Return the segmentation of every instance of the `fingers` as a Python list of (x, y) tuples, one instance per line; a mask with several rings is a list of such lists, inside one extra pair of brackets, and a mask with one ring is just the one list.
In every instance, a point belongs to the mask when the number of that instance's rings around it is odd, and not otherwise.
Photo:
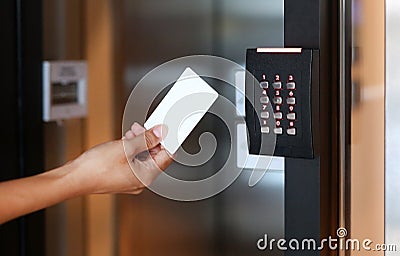
[[(129, 138), (133, 138), (145, 132), (146, 130), (144, 127), (139, 124), (140, 123), (135, 122), (131, 127), (131, 129), (127, 132), (126, 137)], [(149, 150), (149, 152), (152, 156), (153, 155), (157, 154), (160, 150), (160, 146), (157, 146)]]
[(125, 139), (133, 139), (135, 137), (134, 133), (130, 130), (126, 132), (124, 138)]
[(140, 134), (141, 134), (145, 132), (145, 128), (141, 126), (141, 125), (136, 122), (131, 126), (131, 129), (126, 132), (124, 138), (129, 139), (131, 139), (135, 137)]
[(165, 150), (160, 150), (157, 154), (153, 155), (153, 159), (149, 159), (149, 160), (153, 160), (157, 167), (163, 171), (172, 163), (173, 159), (169, 153), (164, 149)]
[(140, 134), (144, 133), (146, 130), (145, 128), (136, 122), (131, 126), (131, 130), (129, 130), (133, 133), (134, 137), (135, 137)]
[(151, 156), (155, 155), (161, 150), (160, 146), (161, 145), (157, 146), (149, 150), (149, 152)]
[[(149, 186), (158, 175), (163, 171), (172, 163), (173, 159), (164, 148), (160, 144), (161, 140), (167, 135), (167, 127), (160, 125), (156, 126), (151, 129), (146, 131), (142, 126), (137, 123), (134, 123), (129, 131), (125, 134), (125, 138), (123, 141), (126, 153), (128, 157), (137, 157), (136, 161), (129, 162), (134, 165), (130, 167), (135, 175), (145, 187)], [(141, 153), (147, 151), (148, 151), (147, 156), (142, 159), (137, 158)]]
[(146, 131), (140, 135), (137, 136), (131, 139), (126, 138), (124, 141), (124, 145), (125, 149), (127, 155), (131, 157), (135, 156), (137, 154), (146, 150), (149, 150), (157, 146), (161, 141), (164, 135), (165, 138), (165, 136), (167, 131), (166, 126), (158, 125), (151, 129)]
[(145, 161), (137, 161), (133, 162), (133, 168), (132, 170), (135, 175), (145, 187), (149, 186), (157, 176), (161, 174), (161, 172), (165, 170), (173, 161), (172, 157), (168, 154), (166, 150), (162, 150), (152, 157), (147, 158)]

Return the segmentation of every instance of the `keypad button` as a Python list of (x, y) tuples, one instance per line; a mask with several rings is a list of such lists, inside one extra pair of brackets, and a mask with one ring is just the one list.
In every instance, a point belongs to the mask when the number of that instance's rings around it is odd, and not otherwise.
[(278, 112), (274, 113), (274, 118), (277, 119), (282, 119), (283, 117), (283, 116), (282, 112)]
[(261, 97), (260, 100), (261, 103), (264, 104), (268, 104), (269, 102), (269, 98), (267, 97)]
[(264, 89), (268, 89), (269, 85), (268, 81), (263, 81), (261, 82), (260, 83), (260, 87)]
[(290, 82), (286, 83), (286, 85), (287, 89), (292, 90), (296, 88), (296, 86), (295, 82)]
[(283, 130), (282, 127), (276, 127), (278, 128), (274, 128), (274, 133), (277, 134), (283, 134)]
[(291, 128), (287, 129), (287, 134), (292, 136), (296, 135), (296, 128)]
[(282, 100), (283, 102), (282, 97), (274, 97), (273, 99), (273, 103), (276, 104), (282, 104)]
[(288, 98), (287, 99), (287, 104), (292, 105), (296, 104), (296, 98), (292, 97)]
[(269, 127), (267, 126), (263, 127), (261, 127), (261, 133), (266, 133), (267, 135), (270, 131)]
[(261, 118), (266, 119), (270, 118), (269, 117), (269, 112), (268, 112), (264, 111), (266, 112), (261, 112)]
[(273, 84), (272, 84), (274, 89), (282, 89), (282, 82), (280, 81), (275, 81), (277, 82), (273, 82)]
[(287, 119), (290, 120), (296, 120), (296, 113), (288, 113), (287, 115)]

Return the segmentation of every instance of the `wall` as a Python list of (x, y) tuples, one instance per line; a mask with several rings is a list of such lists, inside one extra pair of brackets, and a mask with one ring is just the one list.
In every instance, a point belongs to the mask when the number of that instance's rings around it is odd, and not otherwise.
[[(86, 60), (88, 61), (88, 73), (89, 77), (88, 94), (88, 116), (86, 122), (86, 149), (95, 145), (121, 136), (119, 117), (123, 115), (117, 113), (117, 104), (114, 99), (118, 94), (118, 84), (115, 83), (116, 67), (114, 59), (115, 53), (115, 29), (116, 25), (112, 16), (114, 7), (119, 1), (105, 0), (86, 0), (85, 5), (85, 33), (86, 39), (84, 48)], [(91, 195), (87, 197), (86, 209), (87, 213), (86, 217), (87, 223), (87, 247), (86, 256), (102, 256), (115, 255), (115, 241), (116, 237), (115, 226), (115, 199), (114, 195)]]
[[(351, 237), (363, 240), (367, 238), (377, 243), (384, 243), (384, 110), (385, 68), (384, 64), (385, 56), (385, 37), (384, 24), (385, 18), (384, 1), (366, 0), (353, 0), (354, 27), (353, 38), (355, 47), (354, 52), (353, 80), (355, 84), (355, 99), (351, 116), (351, 225)], [(383, 252), (354, 251), (350, 255), (383, 255)]]

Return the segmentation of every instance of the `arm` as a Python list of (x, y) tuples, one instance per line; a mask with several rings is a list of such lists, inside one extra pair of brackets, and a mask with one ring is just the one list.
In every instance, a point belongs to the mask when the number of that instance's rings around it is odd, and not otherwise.
[[(161, 125), (146, 131), (136, 123), (123, 139), (105, 143), (88, 150), (76, 159), (56, 169), (31, 177), (0, 183), (0, 224), (17, 217), (52, 205), (70, 198), (93, 193), (127, 193), (138, 194), (158, 176), (160, 172), (168, 167), (173, 160), (164, 149), (160, 147), (161, 135)], [(137, 160), (134, 156), (149, 149), (150, 153), (148, 158), (142, 161)]]

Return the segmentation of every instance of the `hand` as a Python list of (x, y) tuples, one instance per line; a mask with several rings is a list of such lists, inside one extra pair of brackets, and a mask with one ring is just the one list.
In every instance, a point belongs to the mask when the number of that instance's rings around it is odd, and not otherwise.
[[(167, 132), (166, 127), (158, 126), (146, 131), (143, 127), (135, 123), (122, 139), (102, 144), (87, 151), (76, 159), (58, 168), (34, 176), (0, 183), (0, 224), (4, 222), (17, 217), (55, 204), (73, 197), (94, 193), (139, 193), (155, 179), (161, 172), (167, 168), (172, 161), (166, 150), (161, 147), (160, 142)], [(141, 152), (149, 152), (144, 154)]]
[(91, 185), (82, 185), (82, 187), (87, 187), (91, 190), (86, 193), (126, 193), (137, 194), (143, 191), (146, 186), (150, 185), (157, 176), (170, 165), (173, 159), (159, 143), (166, 134), (167, 130), (165, 126), (158, 126), (146, 131), (143, 127), (135, 122), (122, 139), (102, 144), (95, 147), (84, 153), (70, 164), (76, 168), (72, 168), (76, 173), (76, 180)]

